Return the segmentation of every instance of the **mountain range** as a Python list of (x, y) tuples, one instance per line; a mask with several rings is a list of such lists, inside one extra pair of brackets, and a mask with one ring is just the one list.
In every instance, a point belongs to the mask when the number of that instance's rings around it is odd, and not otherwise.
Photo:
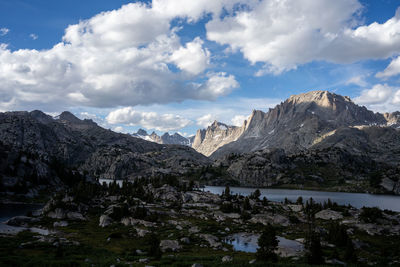
[(80, 120), (69, 112), (65, 112), (54, 118), (40, 111), (31, 112), (10, 112), (0, 113), (0, 191), (5, 190), (33, 194), (47, 186), (54, 186), (58, 187), (77, 182), (81, 179), (93, 180), (100, 179), (127, 179), (131, 180), (145, 176), (172, 175), (180, 175), (210, 163), (209, 159), (188, 146), (159, 144), (108, 130), (101, 127), (91, 120)]
[[(335, 94), (325, 91), (314, 91), (292, 96), (288, 99), (267, 112), (254, 110), (241, 127), (226, 126), (224, 130), (219, 129), (216, 122), (205, 130), (198, 130), (193, 145), (196, 150), (214, 159), (230, 153), (245, 153), (268, 148), (282, 148), (288, 153), (294, 153), (308, 150), (314, 147), (323, 147), (325, 142), (330, 142), (335, 138), (340, 140), (337, 136), (349, 133), (359, 134), (369, 132), (375, 129), (383, 128), (394, 133), (400, 126), (400, 112), (382, 114), (373, 112), (364, 107), (358, 106), (348, 97)], [(224, 145), (214, 145), (215, 136), (224, 136)]]
[(191, 136), (187, 138), (183, 136), (178, 133), (170, 134), (167, 132), (160, 136), (155, 133), (154, 131), (150, 134), (146, 133), (148, 132), (142, 129), (139, 129), (136, 133), (130, 134), (134, 137), (140, 138), (149, 141), (154, 142), (160, 144), (173, 144), (191, 146), (194, 138), (194, 136)]
[(113, 179), (125, 179), (132, 180), (142, 177), (171, 175), (195, 179), (204, 183), (226, 184), (230, 183), (249, 186), (273, 186), (303, 188), (324, 188), (329, 190), (392, 193), (400, 194), (400, 112), (382, 114), (373, 112), (352, 102), (350, 98), (325, 91), (314, 91), (293, 96), (266, 112), (254, 110), (241, 127), (231, 126), (215, 121), (206, 129), (198, 130), (195, 136), (189, 139), (177, 134), (166, 133), (161, 136), (141, 130), (133, 134), (123, 134), (104, 129), (91, 120), (80, 120), (68, 111), (54, 118), (40, 111), (0, 113), (0, 191), (17, 192), (34, 195), (44, 187), (63, 186), (80, 180)]

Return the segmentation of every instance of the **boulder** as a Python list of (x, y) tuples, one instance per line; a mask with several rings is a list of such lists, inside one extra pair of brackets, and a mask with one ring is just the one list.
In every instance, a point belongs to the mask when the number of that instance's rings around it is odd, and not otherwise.
[(111, 224), (114, 221), (107, 215), (104, 214), (100, 216), (99, 222), (99, 226), (104, 227), (105, 227)]
[(199, 237), (200, 237), (209, 243), (210, 247), (217, 248), (223, 247), (222, 246), (221, 242), (218, 242), (218, 237), (215, 236), (210, 234), (200, 234)]
[(59, 208), (57, 208), (53, 211), (51, 211), (46, 215), (49, 217), (55, 219), (65, 219), (66, 217), (66, 213), (63, 209)]
[(395, 182), (388, 178), (383, 178), (380, 184), (382, 187), (388, 191), (392, 192), (395, 186)]
[(81, 221), (85, 221), (86, 219), (81, 213), (77, 212), (68, 212), (66, 216), (68, 219), (72, 220)]
[(160, 247), (163, 252), (170, 251), (175, 252), (180, 250), (181, 248), (178, 241), (176, 240), (161, 240), (160, 245)]
[(234, 259), (230, 256), (227, 255), (222, 258), (222, 262), (232, 262), (233, 260)]
[(200, 231), (200, 229), (196, 226), (194, 226), (189, 229), (189, 233), (194, 234), (195, 233), (199, 233)]
[(339, 212), (328, 209), (320, 211), (319, 212), (315, 214), (315, 218), (326, 220), (336, 220), (343, 219), (343, 215)]
[(64, 227), (68, 226), (68, 222), (66, 221), (58, 221), (53, 223), (53, 227)]
[(303, 206), (301, 205), (297, 205), (289, 204), (288, 206), (292, 211), (296, 212), (300, 212), (303, 208)]
[(139, 237), (143, 237), (150, 232), (150, 231), (143, 229), (138, 228), (137, 230), (136, 228), (137, 234)]

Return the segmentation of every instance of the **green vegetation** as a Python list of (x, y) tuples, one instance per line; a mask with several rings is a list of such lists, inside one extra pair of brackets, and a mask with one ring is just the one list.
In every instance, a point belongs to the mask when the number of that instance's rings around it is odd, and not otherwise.
[(278, 258), (275, 252), (278, 246), (278, 241), (276, 236), (276, 232), (274, 227), (270, 225), (267, 225), (265, 229), (263, 231), (259, 239), (258, 240), (258, 244), (259, 248), (257, 249), (256, 256), (258, 260), (275, 262), (279, 259)]

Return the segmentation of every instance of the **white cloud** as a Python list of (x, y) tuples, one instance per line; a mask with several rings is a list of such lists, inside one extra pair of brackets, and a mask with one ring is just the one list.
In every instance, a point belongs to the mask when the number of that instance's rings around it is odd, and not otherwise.
[(114, 127), (113, 130), (115, 132), (123, 133), (127, 133), (128, 131), (124, 128), (120, 126), (116, 126), (118, 127)]
[[(199, 38), (182, 45), (176, 28), (171, 28), (171, 21), (177, 17), (196, 20), (206, 12), (219, 12), (223, 2), (208, 5), (205, 0), (190, 4), (186, 1), (169, 1), (154, 1), (153, 5), (138, 3), (127, 4), (116, 10), (101, 13), (91, 18), (69, 26), (65, 31), (62, 42), (55, 45), (52, 49), (39, 51), (26, 49), (12, 51), (5, 45), (0, 45), (0, 109), (9, 110), (34, 108), (48, 110), (69, 109), (74, 106), (97, 107), (109, 107), (147, 105), (157, 103), (161, 104), (182, 101), (188, 99), (213, 100), (229, 93), (239, 85), (234, 76), (223, 73), (212, 73), (205, 76), (203, 72), (208, 68), (210, 54)], [(175, 10), (161, 12), (163, 7), (169, 4), (182, 7)], [(176, 72), (168, 67), (173, 62), (180, 71)]]
[(247, 116), (243, 115), (237, 115), (233, 117), (231, 121), (233, 126), (239, 126), (239, 127), (243, 125), (244, 121), (248, 119), (248, 114)]
[(235, 88), (239, 87), (238, 83), (233, 75), (229, 75), (223, 71), (218, 73), (212, 73), (208, 74), (208, 80), (203, 84), (198, 87), (198, 98), (203, 99), (210, 99), (214, 100), (220, 96), (224, 96), (230, 93)]
[(386, 84), (376, 84), (371, 89), (367, 89), (362, 91), (360, 96), (353, 99), (355, 103), (367, 106), (370, 109), (381, 112), (389, 112), (397, 110), (400, 110), (400, 88), (390, 86)]
[(153, 10), (157, 13), (168, 18), (181, 17), (188, 19), (189, 22), (194, 22), (201, 18), (204, 14), (211, 13), (215, 15), (215, 16), (219, 16), (222, 10), (225, 8), (225, 10), (229, 10), (237, 3), (241, 0), (216, 0), (212, 1), (208, 0), (197, 0), (193, 1), (183, 0), (153, 0), (152, 3)]
[(328, 61), (335, 63), (350, 63), (365, 59), (377, 59), (386, 58), (400, 52), (400, 11), (395, 16), (382, 24), (375, 22), (369, 25), (358, 26), (362, 21), (358, 18), (363, 6), (356, 0), (321, 0), (317, 1), (303, 0), (261, 0), (251, 4), (249, 8), (221, 18), (216, 16), (206, 25), (207, 31), (207, 38), (220, 44), (227, 45), (234, 51), (240, 50), (246, 58), (253, 64), (258, 62), (265, 63), (264, 68), (257, 72), (258, 76), (268, 73), (278, 74), (295, 68), (299, 65), (318, 60)]
[(40, 37), (36, 34), (33, 33), (29, 35), (31, 39), (32, 38), (34, 40), (36, 40)]
[(355, 76), (349, 79), (345, 84), (347, 85), (354, 84), (360, 87), (364, 87), (368, 85), (368, 84), (365, 80), (365, 76), (361, 75), (356, 75), (358, 76)]
[(212, 124), (215, 120), (217, 120), (216, 116), (215, 116), (211, 114), (207, 114), (202, 116), (198, 118), (197, 117), (196, 123), (197, 125), (203, 127), (201, 128), (206, 128)]
[(362, 91), (360, 96), (354, 99), (356, 103), (363, 104), (374, 104), (386, 102), (388, 100), (392, 93), (392, 88), (386, 84), (378, 84), (374, 86), (372, 87), (374, 88), (364, 90)]
[(158, 114), (155, 112), (142, 112), (134, 110), (132, 107), (124, 107), (110, 112), (106, 118), (106, 121), (110, 124), (121, 124), (129, 126), (141, 126), (147, 129), (155, 129), (161, 131), (172, 131), (181, 129), (189, 125), (191, 121), (182, 117), (178, 115), (168, 114)]
[(8, 28), (2, 27), (4, 28), (0, 28), (0, 36), (4, 36), (9, 33), (10, 30)]
[(393, 76), (400, 74), (400, 56), (391, 61), (391, 62), (384, 71), (380, 72), (376, 74), (376, 77), (385, 79), (390, 77)]
[[(400, 105), (400, 89), (398, 90), (394, 93), (394, 95), (392, 103), (395, 104)], [(398, 107), (399, 109), (397, 110), (400, 110), (400, 106)]]
[(206, 69), (209, 64), (210, 56), (210, 52), (206, 49), (202, 49), (203, 41), (197, 36), (192, 42), (186, 43), (186, 47), (181, 47), (177, 50), (172, 53), (171, 57), (171, 61), (175, 63), (179, 69), (183, 70), (195, 75), (202, 73)]
[[(195, 121), (197, 125), (205, 128), (215, 120), (228, 124), (232, 124), (232, 118), (237, 115), (250, 115), (253, 109), (268, 111), (268, 108), (272, 108), (281, 102), (282, 102), (282, 99), (272, 98), (253, 98), (235, 97), (227, 96), (229, 97), (224, 97), (215, 102), (203, 101), (186, 101), (179, 105), (160, 105), (140, 106), (136, 108), (143, 112), (151, 112), (155, 110), (160, 113), (167, 113), (178, 114), (192, 121)], [(201, 116), (203, 118), (198, 121)]]

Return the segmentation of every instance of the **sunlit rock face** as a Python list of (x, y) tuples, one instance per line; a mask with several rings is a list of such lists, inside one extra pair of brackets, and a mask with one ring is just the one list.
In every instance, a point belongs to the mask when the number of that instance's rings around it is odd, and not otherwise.
[(231, 153), (245, 153), (262, 149), (271, 148), (279, 148), (283, 149), (288, 153), (295, 153), (307, 150), (320, 143), (328, 137), (337, 136), (338, 133), (343, 133), (342, 127), (363, 129), (389, 126), (395, 130), (400, 118), (397, 113), (385, 114), (375, 113), (363, 107), (357, 105), (348, 97), (339, 95), (325, 91), (313, 91), (306, 93), (292, 96), (274, 108), (265, 113), (261, 111), (254, 110), (249, 118), (246, 122), (240, 135), (235, 141), (222, 146), (210, 155), (213, 159)]
[(207, 156), (209, 156), (219, 148), (227, 144), (237, 140), (242, 134), (246, 128), (246, 120), (241, 127), (234, 126), (230, 126), (220, 122), (215, 121), (206, 129), (199, 129), (196, 134), (192, 146), (195, 150)]

